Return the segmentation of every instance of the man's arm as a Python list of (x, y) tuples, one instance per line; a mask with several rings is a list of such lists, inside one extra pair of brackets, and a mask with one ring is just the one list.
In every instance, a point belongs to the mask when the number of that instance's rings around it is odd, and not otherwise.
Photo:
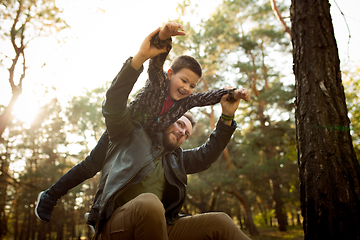
[(237, 126), (235, 121), (229, 124), (219, 120), (215, 128), (206, 142), (201, 146), (197, 148), (183, 151), (183, 158), (185, 169), (187, 174), (191, 174), (203, 171), (211, 167), (211, 164), (217, 160), (227, 145), (231, 137)]
[(111, 84), (110, 88), (107, 90), (105, 99), (102, 106), (102, 113), (105, 118), (106, 126), (108, 131), (109, 139), (113, 142), (124, 138), (132, 131), (133, 127), (131, 118), (130, 114), (127, 110), (127, 103), (128, 97), (135, 83), (143, 69), (141, 66), (137, 71), (131, 64), (131, 58), (129, 58), (124, 65)]
[[(186, 172), (189, 174), (198, 172), (203, 171), (209, 168), (213, 162), (217, 160), (217, 159), (225, 148), (237, 126), (235, 121), (233, 120), (236, 109), (237, 110), (240, 100), (239, 98), (234, 101), (227, 101), (228, 94), (224, 94), (221, 99), (222, 114), (218, 123), (215, 129), (214, 129), (206, 143), (199, 147), (195, 149), (184, 151), (183, 155)], [(225, 88), (229, 89), (232, 87), (227, 87)]]

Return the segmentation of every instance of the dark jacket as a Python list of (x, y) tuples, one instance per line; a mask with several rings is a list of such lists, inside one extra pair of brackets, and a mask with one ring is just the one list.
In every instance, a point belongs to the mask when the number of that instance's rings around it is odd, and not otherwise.
[[(225, 89), (218, 89), (202, 93), (192, 94), (186, 98), (175, 101), (173, 105), (164, 113), (160, 115), (163, 105), (169, 93), (169, 80), (166, 73), (163, 70), (164, 63), (172, 46), (171, 38), (166, 40), (160, 40), (157, 35), (152, 38), (152, 44), (158, 48), (162, 48), (166, 46), (167, 52), (158, 55), (150, 59), (149, 64), (148, 73), (149, 77), (141, 91), (137, 94), (135, 99), (127, 107), (132, 119), (140, 123), (146, 132), (150, 135), (161, 131), (172, 124), (186, 112), (194, 107), (206, 106), (218, 103), (223, 95), (229, 93), (229, 99), (233, 99), (233, 90)], [(94, 176), (97, 172), (101, 171), (106, 154), (109, 140), (107, 131), (105, 131), (96, 146), (84, 160), (71, 169), (65, 174), (53, 185), (49, 189), (50, 195), (59, 199), (68, 192), (68, 190), (80, 184), (85, 180)], [(118, 74), (114, 81), (121, 75)], [(128, 98), (125, 93), (124, 97)]]
[(165, 192), (162, 201), (164, 205), (167, 222), (170, 224), (178, 218), (178, 214), (185, 199), (186, 186), (187, 182), (187, 174), (196, 173), (208, 169), (213, 162), (218, 158), (230, 139), (236, 127), (236, 123), (233, 121), (233, 126), (229, 126), (219, 121), (216, 128), (212, 133), (206, 143), (197, 148), (185, 151), (179, 148), (172, 152), (162, 153), (163, 149), (162, 144), (162, 132), (155, 134), (150, 138), (139, 123), (132, 120), (129, 112), (126, 106), (128, 96), (131, 91), (133, 86), (142, 70), (137, 71), (130, 66), (130, 58), (124, 65), (122, 69), (112, 83), (106, 94), (106, 98), (103, 104), (103, 111), (110, 141), (108, 148), (107, 155), (102, 168), (102, 175), (95, 201), (90, 214), (89, 221), (93, 223), (97, 222), (97, 234), (100, 233), (104, 224), (114, 211), (114, 201), (120, 194), (133, 185), (143, 180), (146, 175), (151, 172), (154, 167), (153, 160), (162, 154), (164, 168), (166, 180)]

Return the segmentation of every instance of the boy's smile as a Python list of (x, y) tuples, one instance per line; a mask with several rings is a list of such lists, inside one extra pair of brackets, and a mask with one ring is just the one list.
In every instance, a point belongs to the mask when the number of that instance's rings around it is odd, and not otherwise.
[(168, 76), (170, 83), (170, 87), (169, 92), (170, 98), (176, 101), (185, 98), (191, 94), (196, 86), (198, 81), (200, 77), (195, 73), (187, 68), (183, 68), (175, 74), (174, 73), (172, 69), (168, 69)]

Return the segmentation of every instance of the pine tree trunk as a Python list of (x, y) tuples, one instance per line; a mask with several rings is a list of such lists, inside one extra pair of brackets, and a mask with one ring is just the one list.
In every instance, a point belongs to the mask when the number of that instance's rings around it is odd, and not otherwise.
[(7, 226), (8, 222), (7, 221), (8, 217), (6, 211), (6, 206), (8, 191), (7, 192), (8, 186), (8, 181), (7, 181), (9, 169), (9, 164), (7, 156), (3, 155), (0, 155), (0, 239), (3, 239), (7, 234), (8, 230)]
[(286, 214), (283, 209), (284, 205), (281, 195), (280, 184), (277, 178), (278, 177), (275, 177), (271, 179), (272, 185), (273, 194), (273, 198), (275, 203), (275, 210), (276, 216), (278, 223), (278, 229), (283, 232), (287, 230), (287, 225), (288, 225), (287, 221), (287, 217)]
[(349, 120), (347, 113), (344, 91), (341, 80), (340, 65), (330, 12), (330, 5), (328, 0), (292, 0), (291, 12), (294, 71), (296, 82), (296, 93), (295, 110), (299, 176), (300, 183), (301, 207), (305, 239), (360, 239), (360, 167), (353, 148), (349, 128)]
[(244, 208), (246, 216), (246, 220), (245, 224), (247, 227), (251, 236), (255, 236), (260, 234), (259, 233), (253, 221), (252, 214), (252, 212), (248, 203), (243, 194), (242, 194), (233, 186), (231, 186), (232, 193), (236, 196), (236, 198), (240, 201)]

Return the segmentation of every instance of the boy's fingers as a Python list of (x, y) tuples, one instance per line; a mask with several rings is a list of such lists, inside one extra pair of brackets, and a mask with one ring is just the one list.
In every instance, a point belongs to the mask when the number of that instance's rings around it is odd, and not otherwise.
[(177, 32), (176, 35), (179, 36), (185, 36), (187, 34), (184, 32)]

